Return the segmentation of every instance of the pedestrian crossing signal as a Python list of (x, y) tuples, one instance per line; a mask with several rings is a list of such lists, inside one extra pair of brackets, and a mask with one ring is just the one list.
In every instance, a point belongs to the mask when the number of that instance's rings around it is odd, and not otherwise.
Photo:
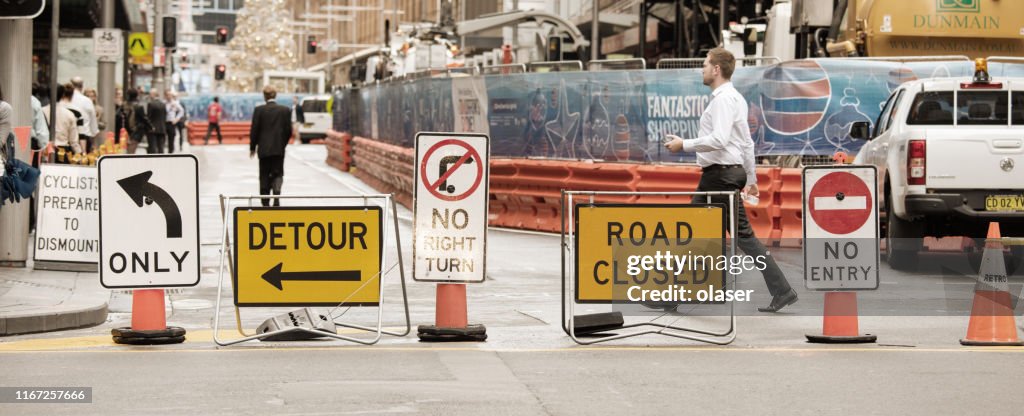
[(225, 78), (226, 70), (226, 66), (222, 64), (220, 64), (215, 66), (215, 80), (224, 80)]
[(307, 54), (315, 54), (317, 50), (317, 41), (315, 37), (316, 36), (309, 36), (307, 40)]

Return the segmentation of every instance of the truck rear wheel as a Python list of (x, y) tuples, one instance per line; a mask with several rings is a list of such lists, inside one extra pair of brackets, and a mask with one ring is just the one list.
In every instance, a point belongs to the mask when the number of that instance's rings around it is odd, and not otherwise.
[(891, 207), (892, 196), (888, 195), (886, 204), (887, 230), (887, 242), (886, 246), (887, 262), (893, 270), (910, 270), (917, 268), (919, 253), (923, 244), (923, 224), (901, 219), (895, 215)]

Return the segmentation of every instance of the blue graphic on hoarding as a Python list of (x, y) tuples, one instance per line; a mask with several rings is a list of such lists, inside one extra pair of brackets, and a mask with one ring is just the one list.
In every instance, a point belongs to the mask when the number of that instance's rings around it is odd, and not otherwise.
[[(264, 104), (265, 101), (261, 93), (227, 93), (225, 94), (203, 94), (181, 97), (179, 100), (188, 115), (189, 121), (207, 121), (207, 108), (215, 96), (219, 97), (219, 101), (223, 109), (221, 122), (246, 122), (251, 121), (252, 113), (256, 106)], [(277, 94), (276, 103), (292, 108), (297, 100), (301, 100), (304, 95), (286, 94)]]
[[(700, 118), (711, 99), (710, 88), (704, 85), (699, 69), (563, 72), (493, 75), (484, 76), (488, 101), (488, 126), (493, 157), (539, 157), (656, 162), (693, 162), (694, 153), (667, 154), (662, 145), (666, 133), (692, 139), (699, 135)], [(850, 139), (849, 131), (853, 122), (866, 121), (873, 125), (890, 92), (906, 81), (937, 76), (969, 77), (974, 69), (972, 61), (896, 62), (824, 59), (794, 61), (768, 66), (737, 68), (732, 79), (736, 88), (747, 99), (747, 124), (758, 155), (830, 155), (838, 150), (855, 154), (865, 142)], [(449, 78), (427, 78), (414, 80), (396, 81), (367, 86), (349, 95), (355, 134), (410, 148), (417, 131), (451, 131), (455, 118)], [(991, 63), (989, 72), (995, 76), (1024, 76), (1022, 65)]]

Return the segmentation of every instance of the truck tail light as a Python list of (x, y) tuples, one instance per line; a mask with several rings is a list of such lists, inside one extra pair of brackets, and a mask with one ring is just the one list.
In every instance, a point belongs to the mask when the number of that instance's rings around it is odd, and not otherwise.
[(925, 185), (926, 181), (926, 140), (910, 140), (908, 144), (907, 163), (907, 185)]

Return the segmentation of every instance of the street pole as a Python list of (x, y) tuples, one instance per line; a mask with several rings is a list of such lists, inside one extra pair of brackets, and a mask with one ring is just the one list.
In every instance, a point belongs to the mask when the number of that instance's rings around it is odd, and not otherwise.
[(591, 61), (599, 59), (600, 36), (599, 29), (599, 0), (592, 0), (592, 13), (591, 36)]
[[(104, 109), (102, 122), (107, 126), (99, 132), (99, 137), (95, 139), (97, 146), (103, 144), (106, 138), (105, 132), (113, 129), (115, 116), (114, 96), (116, 63), (116, 58), (114, 59), (101, 59), (98, 63), (98, 80), (97, 93), (100, 106)], [(114, 0), (103, 0), (102, 8), (101, 27), (111, 30), (114, 26)]]
[[(31, 68), (32, 54), (32, 39), (33, 27), (31, 19), (0, 19), (0, 85), (3, 89), (4, 99), (13, 109), (10, 125), (20, 131), (28, 128), (32, 125), (31, 96), (32, 72)], [(25, 267), (28, 254), (29, 232), (29, 198), (16, 203), (5, 203), (0, 212), (0, 266), (15, 267)], [(15, 157), (27, 163), (30, 163), (30, 150), (27, 144), (27, 137), (21, 136), (15, 143)], [(6, 144), (7, 137), (2, 137), (0, 143)]]
[[(154, 64), (160, 61), (162, 57), (156, 56), (158, 50), (163, 50), (163, 18), (165, 11), (165, 0), (154, 0), (154, 37), (153, 47), (154, 51)], [(155, 90), (162, 95), (165, 86), (164, 71), (164, 67), (153, 65), (153, 74), (151, 90)]]
[[(51, 19), (50, 42), (50, 60), (49, 93), (50, 97), (49, 116), (49, 120), (56, 120), (57, 100), (58, 102), (57, 92), (58, 56), (57, 52), (58, 46), (60, 11), (60, 1), (54, 1), (50, 3), (52, 8)], [(49, 136), (51, 141), (55, 140), (56, 122), (49, 122)]]

